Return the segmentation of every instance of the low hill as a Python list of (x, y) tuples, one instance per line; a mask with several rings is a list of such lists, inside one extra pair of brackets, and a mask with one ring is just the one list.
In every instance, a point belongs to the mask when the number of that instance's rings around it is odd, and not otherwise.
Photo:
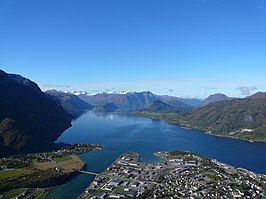
[(177, 115), (183, 112), (187, 111), (191, 109), (191, 107), (178, 101), (179, 102), (174, 101), (173, 103), (176, 105), (178, 105), (177, 107), (173, 106), (159, 100), (156, 100), (151, 104), (149, 108), (143, 109), (139, 111), (134, 111), (136, 112), (130, 113), (134, 116), (139, 116), (146, 117), (158, 120), (165, 120), (170, 122), (174, 122), (172, 121), (175, 120), (176, 115)]
[(71, 126), (71, 116), (63, 110), (63, 108), (52, 100), (47, 94), (43, 93), (35, 83), (19, 75), (8, 74), (1, 70), (0, 71), (0, 91), (1, 95), (0, 102), (0, 156), (8, 154), (29, 152), (33, 152), (46, 149), (52, 146), (53, 142), (68, 128)]
[(93, 107), (92, 105), (82, 100), (78, 97), (72, 94), (65, 93), (61, 91), (51, 90), (47, 90), (46, 93), (52, 96), (55, 101), (60, 103), (64, 110), (71, 115), (72, 115), (73, 118), (75, 118), (79, 116), (87, 110), (91, 110)]
[(157, 100), (153, 102), (148, 109), (144, 109), (144, 111), (160, 113), (178, 112), (184, 112), (184, 110), (188, 110), (187, 107), (188, 105), (181, 103), (183, 102), (177, 103), (176, 102), (174, 103), (178, 106), (177, 107), (167, 104), (159, 100)]
[(117, 110), (118, 108), (115, 104), (111, 103), (106, 103), (106, 104), (102, 106), (98, 106), (94, 108), (93, 107), (93, 111), (102, 112), (113, 112)]

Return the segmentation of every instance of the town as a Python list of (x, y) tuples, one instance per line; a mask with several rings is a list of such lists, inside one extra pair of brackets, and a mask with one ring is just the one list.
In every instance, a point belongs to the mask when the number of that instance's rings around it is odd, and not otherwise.
[(237, 168), (220, 162), (214, 159), (210, 159), (188, 152), (159, 152), (155, 154), (163, 159), (165, 162), (150, 164), (140, 162), (140, 158), (138, 154), (131, 152), (124, 154), (120, 157), (101, 174), (95, 174), (88, 172), (84, 172), (92, 175), (96, 175), (95, 179), (79, 198), (81, 199), (88, 198), (94, 199), (111, 198), (244, 198), (266, 198), (266, 176), (255, 173), (241, 168)]

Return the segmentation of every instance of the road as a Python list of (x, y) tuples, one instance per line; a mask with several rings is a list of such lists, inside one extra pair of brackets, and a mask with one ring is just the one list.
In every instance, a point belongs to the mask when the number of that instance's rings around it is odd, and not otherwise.
[(131, 179), (124, 177), (116, 176), (104, 174), (99, 174), (94, 172), (86, 171), (78, 171), (81, 173), (90, 175), (99, 176), (107, 178), (114, 178), (126, 181), (137, 182), (144, 182), (152, 184), (154, 184), (158, 185), (160, 183), (152, 182), (154, 181), (142, 180)]

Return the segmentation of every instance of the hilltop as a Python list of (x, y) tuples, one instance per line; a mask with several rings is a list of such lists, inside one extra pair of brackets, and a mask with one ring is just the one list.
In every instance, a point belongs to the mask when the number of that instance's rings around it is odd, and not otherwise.
[(215, 93), (217, 94), (213, 94), (211, 95), (203, 101), (201, 105), (204, 106), (208, 104), (220, 101), (225, 101), (233, 99), (229, 97), (224, 94), (220, 93)]

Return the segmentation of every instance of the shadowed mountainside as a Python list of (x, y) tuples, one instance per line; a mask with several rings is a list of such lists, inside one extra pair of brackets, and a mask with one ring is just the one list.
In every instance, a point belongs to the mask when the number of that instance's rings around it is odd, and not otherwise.
[(0, 102), (0, 155), (10, 154), (15, 153), (34, 152), (47, 149), (51, 147), (53, 143), (65, 130), (71, 126), (71, 116), (64, 111), (62, 107), (40, 90), (37, 84), (19, 75), (8, 74), (1, 70), (0, 71), (0, 91), (1, 95)]

